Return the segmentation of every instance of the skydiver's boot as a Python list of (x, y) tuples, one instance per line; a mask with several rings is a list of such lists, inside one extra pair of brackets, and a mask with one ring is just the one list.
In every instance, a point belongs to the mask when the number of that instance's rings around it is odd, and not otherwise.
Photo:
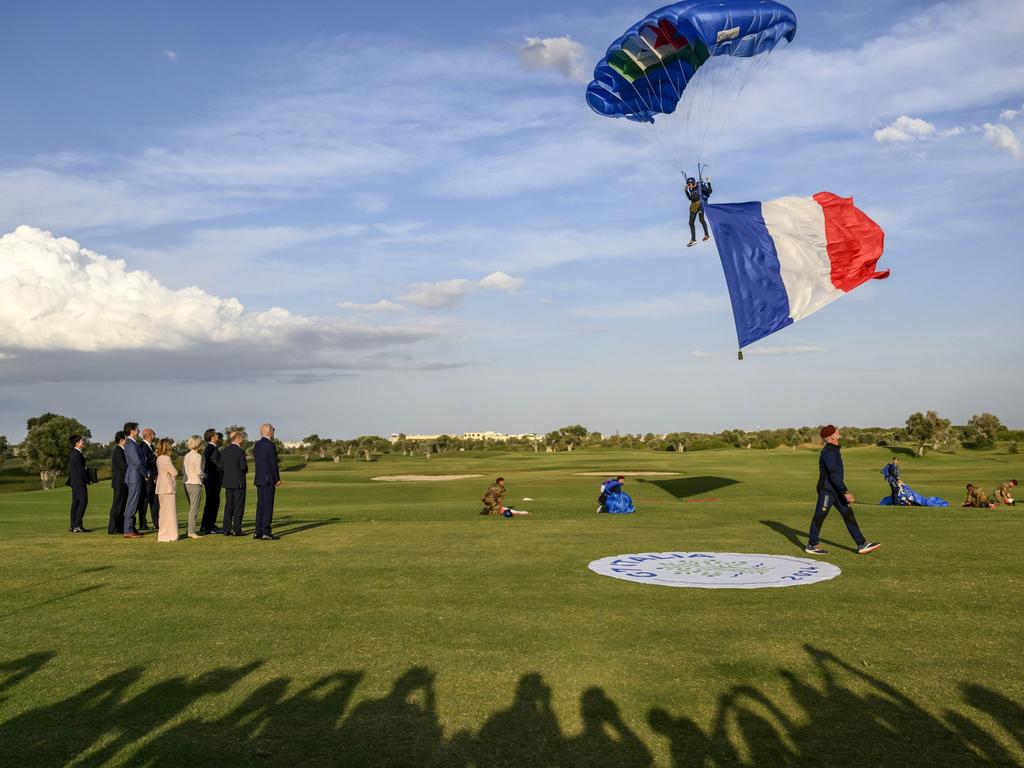
[(692, 240), (687, 243), (687, 247), (691, 247), (695, 245), (696, 245), (697, 241), (696, 240)]
[(705, 234), (704, 238), (703, 236), (703, 241), (706, 241), (710, 239), (708, 234)]

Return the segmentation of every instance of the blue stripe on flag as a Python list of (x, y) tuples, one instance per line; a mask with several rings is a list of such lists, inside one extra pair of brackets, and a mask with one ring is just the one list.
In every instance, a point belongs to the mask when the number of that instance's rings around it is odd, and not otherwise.
[(740, 349), (793, 323), (790, 313), (788, 296), (781, 276), (779, 261), (775, 245), (764, 221), (760, 202), (705, 205), (724, 271), (731, 300)]

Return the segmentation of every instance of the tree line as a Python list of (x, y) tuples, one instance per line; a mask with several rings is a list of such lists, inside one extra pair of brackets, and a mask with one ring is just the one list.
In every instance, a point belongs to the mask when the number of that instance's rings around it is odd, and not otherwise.
[[(315, 458), (334, 460), (353, 459), (372, 461), (385, 454), (426, 457), (466, 451), (558, 452), (605, 448), (625, 448), (680, 452), (720, 449), (773, 449), (820, 445), (819, 426), (757, 430), (729, 429), (714, 433), (679, 431), (662, 435), (633, 433), (606, 435), (577, 424), (556, 429), (536, 439), (512, 438), (501, 443), (443, 434), (432, 440), (411, 440), (401, 433), (394, 442), (372, 434), (350, 439), (323, 438), (316, 433), (305, 437), (300, 447), (288, 449), (276, 439), (279, 454), (300, 454), (308, 461)], [(1017, 453), (1024, 431), (1009, 429), (995, 415), (986, 412), (972, 416), (966, 425), (956, 425), (931, 410), (911, 414), (903, 427), (841, 427), (844, 445), (912, 446), (920, 457), (928, 451), (947, 451), (963, 448), (975, 450), (992, 449), (998, 441), (1009, 442), (1009, 452)], [(49, 412), (27, 420), (27, 435), (20, 445), (11, 445), (6, 437), (0, 434), (0, 463), (15, 454), (29, 471), (38, 472), (43, 489), (49, 489), (66, 472), (72, 434), (82, 435), (86, 441), (85, 454), (87, 459), (109, 458), (114, 443), (93, 442), (91, 431), (77, 419)], [(184, 439), (175, 444), (175, 454), (181, 456), (187, 451)], [(224, 428), (224, 434), (245, 430), (244, 426), (234, 425)], [(247, 451), (251, 444), (249, 440), (243, 446)]]

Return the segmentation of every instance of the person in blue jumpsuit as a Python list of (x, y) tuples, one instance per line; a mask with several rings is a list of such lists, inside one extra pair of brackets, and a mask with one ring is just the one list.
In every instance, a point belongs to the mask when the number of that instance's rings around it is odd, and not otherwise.
[(902, 485), (899, 469), (899, 458), (894, 456), (883, 470), (883, 474), (889, 485), (891, 490), (891, 500), (893, 506), (899, 506), (899, 492)]
[(709, 234), (702, 203), (711, 196), (712, 190), (710, 179), (702, 180), (699, 184), (695, 178), (689, 177), (686, 181), (684, 192), (690, 202), (689, 211), (689, 226), (691, 234), (691, 238), (686, 247), (691, 247), (697, 243), (696, 237), (695, 220), (699, 216), (704, 233), (703, 241), (709, 240)]
[(868, 541), (860, 530), (851, 505), (856, 501), (844, 482), (844, 466), (839, 447), (840, 432), (834, 425), (827, 425), (821, 429), (820, 435), (825, 442), (819, 458), (819, 478), (817, 486), (817, 500), (814, 514), (810, 527), (808, 543), (804, 551), (810, 554), (823, 555), (828, 552), (819, 545), (820, 530), (830, 510), (834, 506), (839, 510), (850, 534), (854, 540), (859, 554), (866, 554), (880, 548), (880, 543)]

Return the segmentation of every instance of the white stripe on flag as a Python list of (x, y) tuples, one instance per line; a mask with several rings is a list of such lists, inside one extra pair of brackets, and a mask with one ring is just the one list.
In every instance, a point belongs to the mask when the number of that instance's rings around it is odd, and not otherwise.
[(769, 234), (774, 241), (779, 260), (782, 280), (788, 295), (791, 319), (797, 321), (818, 310), (844, 294), (831, 283), (831, 264), (827, 250), (823, 208), (811, 197), (785, 197), (762, 203), (762, 212)]

